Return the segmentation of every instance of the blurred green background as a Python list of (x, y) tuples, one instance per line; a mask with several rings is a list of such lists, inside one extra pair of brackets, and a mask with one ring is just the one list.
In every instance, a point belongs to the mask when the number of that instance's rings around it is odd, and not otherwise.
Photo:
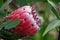
[[(0, 0), (0, 24), (1, 24), (3, 23), (7, 21), (5, 19), (9, 13), (16, 9), (26, 5), (29, 5), (36, 9), (37, 13), (41, 20), (41, 22), (40, 31), (39, 31), (34, 35), (33, 36), (20, 38), (22, 40), (58, 40), (59, 32), (60, 28), (59, 30), (60, 24), (60, 0)], [(8, 25), (7, 23), (5, 26)], [(6, 28), (8, 28), (7, 26)], [(0, 26), (0, 28), (1, 28), (1, 27)], [(2, 34), (1, 33), (1, 35), (2, 35)], [(15, 39), (14, 38), (14, 40), (15, 40)]]

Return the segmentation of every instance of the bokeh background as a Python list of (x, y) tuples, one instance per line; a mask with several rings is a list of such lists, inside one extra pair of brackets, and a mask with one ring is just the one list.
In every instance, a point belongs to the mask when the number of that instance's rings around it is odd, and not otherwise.
[[(37, 32), (35, 35), (29, 37), (22, 37), (22, 38), (19, 38), (19, 40), (59, 40), (58, 36), (59, 37), (59, 31), (60, 31), (59, 26), (60, 26), (59, 22), (60, 23), (60, 20), (59, 19), (60, 19), (60, 0), (0, 0), (0, 26), (2, 23), (6, 22), (6, 19), (5, 19), (8, 16), (8, 14), (10, 14), (13, 10), (15, 10), (23, 6), (28, 5), (32, 6), (37, 11), (37, 14), (41, 20), (40, 31)], [(6, 35), (3, 35), (4, 37), (6, 37)], [(0, 33), (0, 37), (2, 34)], [(48, 31), (45, 33), (45, 31)], [(3, 33), (4, 33), (4, 30)], [(15, 40), (15, 39), (12, 39)], [(43, 36), (43, 35), (45, 35)], [(8, 24), (7, 25), (8, 25)], [(5, 25), (6, 26), (6, 25)], [(44, 34), (45, 33), (45, 34)], [(14, 37), (14, 36), (13, 37)], [(2, 39), (2, 38), (1, 38)], [(18, 40), (18, 39), (17, 40)]]

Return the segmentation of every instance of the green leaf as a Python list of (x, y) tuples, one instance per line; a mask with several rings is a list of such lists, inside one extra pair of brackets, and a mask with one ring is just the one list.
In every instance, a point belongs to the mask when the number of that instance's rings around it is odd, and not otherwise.
[(56, 4), (53, 4), (55, 3), (49, 0), (48, 1), (49, 5), (50, 3), (50, 8), (54, 14), (55, 14), (58, 19), (60, 19), (60, 15), (59, 14), (55, 8), (56, 6)]
[(27, 0), (16, 0), (20, 6), (24, 6), (29, 4), (28, 3)]
[(17, 27), (15, 26), (19, 24), (19, 20), (11, 20), (6, 22), (5, 22), (0, 25), (0, 29), (2, 29), (4, 27), (6, 29), (10, 29), (15, 27)]
[[(34, 1), (38, 2), (36, 1), (41, 2), (47, 2), (47, 0), (32, 0)], [(60, 1), (60, 0), (49, 0), (54, 2), (56, 3), (59, 3)]]
[(2, 16), (6, 16), (7, 12), (4, 11), (4, 9), (13, 1), (11, 0), (7, 0), (0, 8), (0, 15)]
[(0, 0), (0, 8), (3, 3), (3, 0)]
[(2, 39), (11, 40), (16, 40), (22, 37), (19, 36), (21, 35), (19, 35), (15, 33), (13, 33), (7, 30), (3, 29), (4, 30), (0, 30), (0, 36)]
[(43, 2), (47, 2), (47, 0), (37, 0), (35, 1)]
[[(34, 2), (47, 2), (47, 0), (31, 0)], [(60, 2), (60, 0), (49, 0), (55, 2), (56, 3)]]
[(8, 5), (13, 1), (11, 0), (7, 0), (1, 7), (0, 9), (3, 10), (8, 6), (6, 5)]
[(60, 1), (60, 0), (50, 0), (56, 3), (59, 3)]
[(7, 13), (8, 12), (4, 12), (6, 11), (0, 9), (0, 16), (4, 16), (5, 17)]
[(48, 33), (43, 37), (42, 38), (41, 40), (55, 40), (54, 36)]
[[(6, 16), (5, 11), (4, 11), (0, 9), (0, 16)], [(3, 2), (3, 0), (0, 0), (0, 8), (2, 6)]]
[(49, 24), (43, 34), (44, 37), (50, 30), (51, 30), (55, 28), (60, 26), (60, 20), (55, 20)]
[[(45, 37), (42, 36), (47, 26), (45, 23), (43, 24), (42, 24), (40, 32), (39, 30), (40, 38), (41, 40)], [(46, 34), (46, 36), (47, 36), (47, 35)]]

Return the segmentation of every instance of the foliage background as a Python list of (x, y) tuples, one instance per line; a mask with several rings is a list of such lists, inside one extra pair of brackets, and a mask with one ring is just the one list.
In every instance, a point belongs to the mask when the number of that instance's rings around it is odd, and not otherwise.
[[(1, 39), (8, 38), (6, 39), (15, 40), (19, 39), (24, 40), (59, 40), (59, 38), (58, 37), (60, 33), (59, 34), (60, 28), (59, 29), (60, 25), (60, 0), (0, 0), (0, 35)], [(33, 36), (28, 37), (24, 37), (22, 39), (21, 37), (15, 34), (16, 35), (12, 35), (14, 34), (8, 31), (5, 30), (8, 29), (8, 30), (16, 26), (19, 22), (19, 20), (10, 21), (6, 21), (6, 19), (5, 19), (8, 15), (8, 14), (14, 10), (23, 6), (26, 6), (24, 5), (29, 5), (36, 9), (37, 13), (41, 19), (41, 28), (40, 26), (41, 30)], [(11, 36), (11, 37), (10, 38), (10, 36)]]

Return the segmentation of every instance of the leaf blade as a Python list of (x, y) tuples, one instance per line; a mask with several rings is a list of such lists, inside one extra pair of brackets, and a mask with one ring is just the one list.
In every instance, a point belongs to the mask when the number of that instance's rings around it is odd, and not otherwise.
[(50, 3), (50, 8), (57, 18), (60, 19), (60, 17), (59, 12), (55, 9), (56, 5), (55, 3), (49, 0), (48, 1), (49, 5)]
[(51, 30), (55, 28), (60, 26), (60, 20), (55, 20), (49, 24), (43, 34), (44, 37), (50, 30)]
[(23, 6), (28, 5), (27, 1), (26, 0), (22, 1), (24, 0), (16, 0), (20, 6)]
[(13, 1), (11, 0), (7, 0), (1, 7), (0, 9), (3, 10), (8, 6), (6, 5), (8, 5)]
[(17, 27), (15, 26), (19, 24), (19, 20), (12, 20), (8, 21), (0, 25), (0, 30), (3, 26), (5, 29), (10, 29), (15, 27)]

